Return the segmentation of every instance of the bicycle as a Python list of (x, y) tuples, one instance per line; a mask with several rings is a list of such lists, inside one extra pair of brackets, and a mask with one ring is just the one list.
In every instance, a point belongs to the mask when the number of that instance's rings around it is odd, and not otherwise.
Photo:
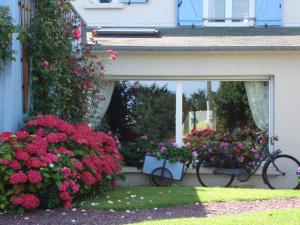
[[(196, 169), (197, 178), (202, 186), (207, 187), (226, 187), (230, 186), (236, 177), (241, 182), (246, 182), (256, 173), (263, 163), (262, 174), (262, 178), (265, 184), (271, 189), (298, 189), (300, 185), (298, 181), (296, 172), (298, 167), (300, 167), (300, 162), (292, 156), (285, 154), (280, 154), (282, 153), (279, 149), (269, 153), (268, 142), (265, 142), (259, 150), (258, 152), (259, 156), (257, 163), (253, 168), (239, 168), (236, 159), (229, 154), (223, 153), (211, 153), (206, 155), (197, 162)], [(269, 138), (272, 144), (279, 139), (277, 136)], [(263, 132), (258, 133), (258, 140), (260, 139)]]

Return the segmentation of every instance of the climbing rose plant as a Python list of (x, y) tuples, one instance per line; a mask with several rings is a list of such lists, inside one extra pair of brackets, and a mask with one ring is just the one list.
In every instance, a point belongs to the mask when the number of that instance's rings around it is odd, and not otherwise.
[(34, 209), (40, 207), (52, 207), (63, 205), (67, 208), (71, 207), (74, 199), (79, 198), (84, 195), (92, 193), (98, 189), (101, 188), (114, 186), (116, 180), (120, 174), (122, 163), (122, 157), (116, 147), (115, 140), (110, 136), (102, 132), (94, 132), (87, 124), (73, 125), (52, 115), (42, 115), (33, 120), (29, 120), (23, 130), (15, 133), (5, 132), (0, 135), (0, 209), (8, 209), (20, 211)]
[(95, 119), (95, 110), (101, 103), (102, 96), (101, 91), (104, 90), (107, 83), (104, 78), (105, 65), (116, 59), (117, 54), (111, 50), (104, 53), (100, 59), (92, 53), (92, 41), (88, 44), (81, 42), (81, 36), (86, 25), (80, 18), (73, 13), (68, 4), (68, 0), (34, 0), (34, 13), (31, 21), (31, 25), (24, 36), (28, 44), (28, 48), (31, 65), (32, 100), (30, 109), (30, 115), (47, 114), (54, 114), (69, 122), (76, 123), (80, 123), (84, 121), (91, 121)]

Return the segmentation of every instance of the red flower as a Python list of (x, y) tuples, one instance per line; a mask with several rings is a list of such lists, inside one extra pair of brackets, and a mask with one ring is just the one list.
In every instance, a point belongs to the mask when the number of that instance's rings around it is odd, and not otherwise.
[(79, 189), (79, 185), (75, 184), (76, 185), (72, 185), (72, 189), (73, 193), (77, 194), (75, 193), (77, 193)]
[(33, 157), (31, 158), (26, 161), (26, 166), (29, 168), (38, 168), (46, 166), (47, 164), (43, 162), (36, 157)]
[(45, 69), (49, 69), (49, 62), (45, 60), (43, 63), (43, 65)]
[(21, 198), (23, 199), (22, 206), (27, 209), (33, 209), (37, 208), (40, 204), (40, 201), (39, 200), (35, 195), (31, 194), (26, 194)]
[(243, 156), (247, 157), (249, 154), (249, 152), (245, 151), (243, 154)]
[(21, 205), (23, 202), (23, 198), (21, 197), (16, 197), (12, 198), (10, 202), (14, 205)]
[(31, 154), (37, 154), (41, 155), (46, 154), (47, 150), (48, 144), (42, 137), (36, 136), (34, 140), (24, 148), (24, 152), (25, 151)]
[(51, 133), (49, 134), (48, 134), (45, 138), (48, 143), (58, 143), (63, 142), (67, 140), (67, 135), (64, 133)]
[(64, 204), (64, 208), (70, 208), (71, 206), (71, 201), (66, 201)]
[(71, 199), (71, 198), (68, 192), (64, 191), (65, 192), (61, 192), (59, 196), (61, 200), (68, 201), (72, 200)]
[(81, 162), (74, 158), (70, 158), (72, 159), (70, 160), (73, 165), (74, 165), (77, 170), (82, 170), (83, 168), (83, 166)]
[(15, 155), (15, 157), (16, 159), (25, 161), (29, 159), (30, 157), (28, 153), (22, 151), (18, 151)]
[(94, 176), (93, 178), (93, 176), (90, 172), (86, 171), (85, 171), (81, 173), (80, 178), (85, 184), (87, 184), (91, 185), (96, 183), (96, 180)]
[(21, 170), (20, 172), (14, 173), (9, 179), (9, 183), (14, 184), (25, 183), (27, 181), (27, 177)]
[(115, 51), (111, 50), (107, 50), (107, 53), (111, 55), (110, 56), (112, 60), (116, 60), (118, 56), (118, 55)]
[(63, 184), (59, 186), (59, 191), (64, 192), (66, 192), (68, 188), (69, 185), (68, 182), (64, 182)]
[(73, 171), (69, 168), (67, 167), (65, 167), (61, 169), (61, 172), (63, 176), (63, 178), (67, 178), (71, 173)]
[(10, 161), (9, 159), (4, 159), (6, 158), (0, 160), (0, 164), (7, 165), (11, 162)]
[(72, 31), (73, 39), (77, 39), (75, 40), (80, 39), (81, 35), (81, 33), (79, 29), (73, 29)]
[(21, 168), (21, 164), (16, 160), (12, 160), (10, 164), (9, 163), (9, 167), (15, 170), (20, 170)]
[(55, 155), (51, 153), (47, 153), (46, 155), (40, 156), (40, 160), (48, 164), (55, 162), (59, 160), (58, 156)]
[(90, 169), (94, 169), (95, 171), (96, 167), (92, 161), (90, 157), (86, 157), (82, 159), (82, 162)]
[(43, 179), (42, 174), (41, 176), (40, 172), (33, 170), (29, 170), (27, 174), (28, 174), (28, 181), (33, 184), (37, 184), (41, 182)]
[(28, 138), (29, 137), (29, 133), (26, 131), (20, 131), (16, 133), (17, 139), (19, 140), (23, 140)]
[(56, 152), (56, 153), (63, 154), (67, 154), (69, 156), (74, 156), (74, 153), (71, 151), (67, 149), (60, 147), (62, 148), (59, 148)]
[(35, 135), (42, 137), (45, 135), (45, 132), (43, 128), (39, 128), (35, 133)]
[(9, 138), (14, 134), (10, 132), (2, 132), (4, 133), (0, 134), (0, 142), (5, 142), (9, 140)]
[(82, 71), (81, 67), (78, 66), (74, 68), (74, 72), (78, 75), (79, 75), (83, 72)]

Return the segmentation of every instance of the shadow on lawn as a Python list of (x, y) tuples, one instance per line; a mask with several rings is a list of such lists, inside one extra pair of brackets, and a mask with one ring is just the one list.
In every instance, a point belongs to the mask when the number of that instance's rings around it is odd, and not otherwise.
[[(0, 214), (0, 225), (9, 224), (22, 224), (26, 225), (33, 224), (45, 225), (52, 224), (61, 224), (65, 225), (74, 224), (91, 225), (89, 224), (110, 225), (135, 223), (152, 220), (172, 219), (176, 218), (205, 217), (209, 214), (206, 210), (204, 205), (201, 203), (196, 189), (189, 188), (186, 192), (180, 194), (176, 193), (175, 198), (186, 198), (187, 200), (186, 205), (169, 208), (160, 208), (159, 204), (156, 208), (141, 210), (128, 210), (124, 212), (116, 211), (118, 212), (110, 211), (101, 211), (94, 209), (85, 209), (81, 208), (73, 210), (67, 210), (62, 208), (51, 210), (42, 210), (36, 211), (22, 215), (17, 215), (8, 213), (6, 214)], [(169, 200), (168, 204), (163, 205), (175, 205), (171, 202), (176, 200), (173, 196), (168, 199), (167, 195), (169, 188), (165, 188), (166, 191), (159, 190), (158, 194), (162, 193), (159, 199), (166, 201)], [(203, 190), (202, 194), (204, 194), (206, 190)], [(197, 203), (194, 202), (198, 199)]]

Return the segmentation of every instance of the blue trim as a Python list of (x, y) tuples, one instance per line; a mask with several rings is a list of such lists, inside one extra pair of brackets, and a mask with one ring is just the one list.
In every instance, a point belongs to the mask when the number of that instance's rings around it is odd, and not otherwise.
[(282, 0), (256, 0), (256, 25), (259, 26), (277, 26), (282, 25)]
[(178, 25), (181, 26), (202, 26), (203, 22), (203, 0), (178, 0), (177, 3), (178, 12), (177, 17)]

